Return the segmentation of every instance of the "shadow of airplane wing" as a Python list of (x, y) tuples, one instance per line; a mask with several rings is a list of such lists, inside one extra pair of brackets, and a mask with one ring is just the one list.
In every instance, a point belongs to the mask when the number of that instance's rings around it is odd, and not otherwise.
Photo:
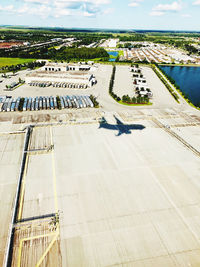
[(118, 130), (116, 126), (108, 123), (106, 119), (104, 118), (106, 117), (103, 117), (101, 123), (100, 121), (99, 129), (102, 128), (110, 130)]
[(124, 125), (123, 122), (121, 122), (114, 114), (114, 117), (117, 123), (117, 125)]

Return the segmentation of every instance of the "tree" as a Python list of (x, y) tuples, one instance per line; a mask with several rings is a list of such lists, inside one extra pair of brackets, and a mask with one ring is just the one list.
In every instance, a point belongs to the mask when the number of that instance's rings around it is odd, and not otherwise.
[(92, 95), (90, 95), (90, 98), (93, 103), (95, 108), (98, 108), (99, 106), (99, 101), (98, 103), (97, 98)]
[(132, 100), (133, 103), (136, 103), (136, 97), (133, 97)]
[(136, 101), (138, 104), (141, 103), (141, 96), (138, 96)]
[(126, 102), (127, 98), (125, 94), (122, 98), (122, 101), (125, 102)]

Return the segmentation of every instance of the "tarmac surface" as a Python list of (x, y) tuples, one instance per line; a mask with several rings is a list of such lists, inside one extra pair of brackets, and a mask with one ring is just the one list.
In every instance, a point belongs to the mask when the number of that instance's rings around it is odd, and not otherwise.
[(0, 227), (0, 266), (3, 266), (3, 261), (8, 235), (8, 231), (10, 226), (11, 218), (11, 211), (13, 202), (16, 192), (17, 186), (17, 182), (19, 171), (21, 160), (22, 151), (24, 136), (24, 134), (18, 134), (14, 135), (4, 134), (6, 135), (0, 133), (0, 222), (1, 220)]
[[(161, 99), (155, 94), (155, 104), (150, 107), (127, 107), (118, 105), (108, 94), (105, 87), (109, 84), (109, 79), (99, 79), (97, 91), (104, 88), (99, 94), (100, 103), (104, 107), (97, 109), (4, 113), (0, 113), (0, 136), (1, 166), (0, 170), (1, 198), (0, 212), (3, 223), (0, 232), (0, 266), (2, 264), (6, 249), (8, 231), (20, 166), (25, 135), (23, 131), (28, 124), (33, 126), (30, 137), (18, 208), (18, 220), (15, 225), (12, 261), (12, 266), (35, 266), (39, 263), (43, 266), (98, 267), (146, 267), (195, 267), (200, 266), (200, 138), (200, 113), (185, 104), (178, 105), (164, 87), (152, 76), (152, 81), (161, 92)], [(112, 66), (102, 66), (102, 71), (95, 76), (104, 77), (111, 74)], [(147, 77), (152, 75), (149, 69), (145, 69)], [(164, 98), (170, 101), (165, 103)], [(17, 94), (17, 90), (12, 92)]]

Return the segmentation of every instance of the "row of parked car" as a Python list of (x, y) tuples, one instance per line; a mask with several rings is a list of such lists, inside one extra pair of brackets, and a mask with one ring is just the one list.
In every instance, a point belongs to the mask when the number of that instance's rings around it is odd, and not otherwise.
[(134, 81), (133, 82), (135, 90), (135, 94), (142, 97), (147, 96), (148, 98), (152, 98), (153, 96), (153, 94), (150, 88), (147, 87), (147, 82), (145, 77), (142, 73), (142, 71), (141, 69), (136, 67), (133, 67), (129, 70), (132, 72), (134, 72), (133, 77)]
[(153, 95), (152, 91), (148, 88), (140, 87), (136, 87), (135, 92), (137, 95), (138, 96), (143, 96), (141, 97), (145, 96), (148, 96), (148, 98), (152, 98), (153, 96)]
[(31, 86), (46, 87), (52, 86), (55, 87), (72, 88), (82, 89), (86, 89), (87, 87), (87, 85), (85, 84), (78, 84), (62, 82), (52, 82), (54, 83), (50, 82), (32, 82), (28, 84)]
[(22, 97), (14, 98), (10, 97), (0, 98), (0, 111), (2, 112), (25, 111), (33, 111), (49, 109), (55, 109), (76, 108), (85, 108), (89, 107), (93, 108), (95, 106), (94, 105), (89, 96), (78, 96), (76, 95), (70, 96), (66, 95), (68, 96), (59, 96), (55, 97), (51, 96), (50, 97), (46, 96), (34, 97), (30, 97), (20, 98)]

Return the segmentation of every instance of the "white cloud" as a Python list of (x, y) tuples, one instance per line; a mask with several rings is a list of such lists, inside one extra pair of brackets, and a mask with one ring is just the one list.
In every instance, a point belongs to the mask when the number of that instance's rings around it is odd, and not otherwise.
[(102, 7), (109, 4), (111, 0), (18, 0), (23, 4), (17, 9), (16, 9), (12, 6), (0, 7), (0, 11), (5, 12), (10, 12), (15, 13), (20, 15), (27, 14), (39, 16), (43, 18), (51, 17), (58, 18), (64, 16), (69, 16), (71, 15), (78, 16), (93, 17), (103, 12)]
[(36, 4), (43, 4), (54, 5), (58, 3), (59, 4), (63, 6), (70, 7), (76, 7), (80, 6), (84, 4), (87, 4), (98, 5), (96, 6), (108, 4), (110, 3), (110, 0), (22, 0), (20, 1)]
[(180, 0), (177, 1), (175, 1), (170, 4), (159, 4), (153, 8), (151, 12), (150, 13), (151, 16), (162, 16), (166, 14), (166, 13), (173, 12), (177, 12), (183, 9), (182, 1)]
[(185, 18), (190, 18), (192, 16), (189, 14), (182, 14), (181, 16)]
[(0, 6), (0, 11), (12, 12), (14, 10), (14, 6), (13, 5), (9, 5), (7, 6)]
[(45, 5), (50, 3), (50, 1), (48, 0), (42, 0), (44, 1), (38, 0), (24, 0), (24, 2), (29, 3), (37, 4), (41, 4)]
[(176, 1), (171, 4), (160, 4), (153, 8), (154, 11), (166, 12), (167, 11), (175, 11), (173, 12), (180, 11), (182, 9), (182, 5), (180, 1), (178, 1), (180, 2)]
[(58, 9), (53, 10), (53, 12), (52, 16), (56, 18), (58, 18), (64, 16), (70, 16), (71, 14), (70, 10), (66, 9), (56, 8)]
[(95, 15), (86, 11), (84, 11), (83, 14), (83, 16), (88, 17), (94, 17)]
[(200, 5), (200, 0), (195, 0), (197, 1), (193, 2), (193, 5)]
[(151, 13), (150, 11), (150, 16), (163, 16), (165, 13), (161, 11), (152, 11)]
[(142, 1), (143, 3), (143, 0), (130, 0), (129, 6), (131, 7), (135, 7), (139, 6)]
[(113, 13), (115, 9), (113, 8), (108, 8), (104, 10), (103, 14), (105, 15), (112, 14)]
[(23, 14), (29, 15), (33, 15), (40, 16), (40, 17), (45, 19), (46, 18), (51, 15), (52, 11), (52, 8), (45, 5), (41, 5), (40, 8), (36, 7), (34, 7), (30, 8), (29, 5), (26, 4), (21, 7), (15, 10), (13, 10), (13, 13), (15, 13), (19, 15), (25, 15)]

